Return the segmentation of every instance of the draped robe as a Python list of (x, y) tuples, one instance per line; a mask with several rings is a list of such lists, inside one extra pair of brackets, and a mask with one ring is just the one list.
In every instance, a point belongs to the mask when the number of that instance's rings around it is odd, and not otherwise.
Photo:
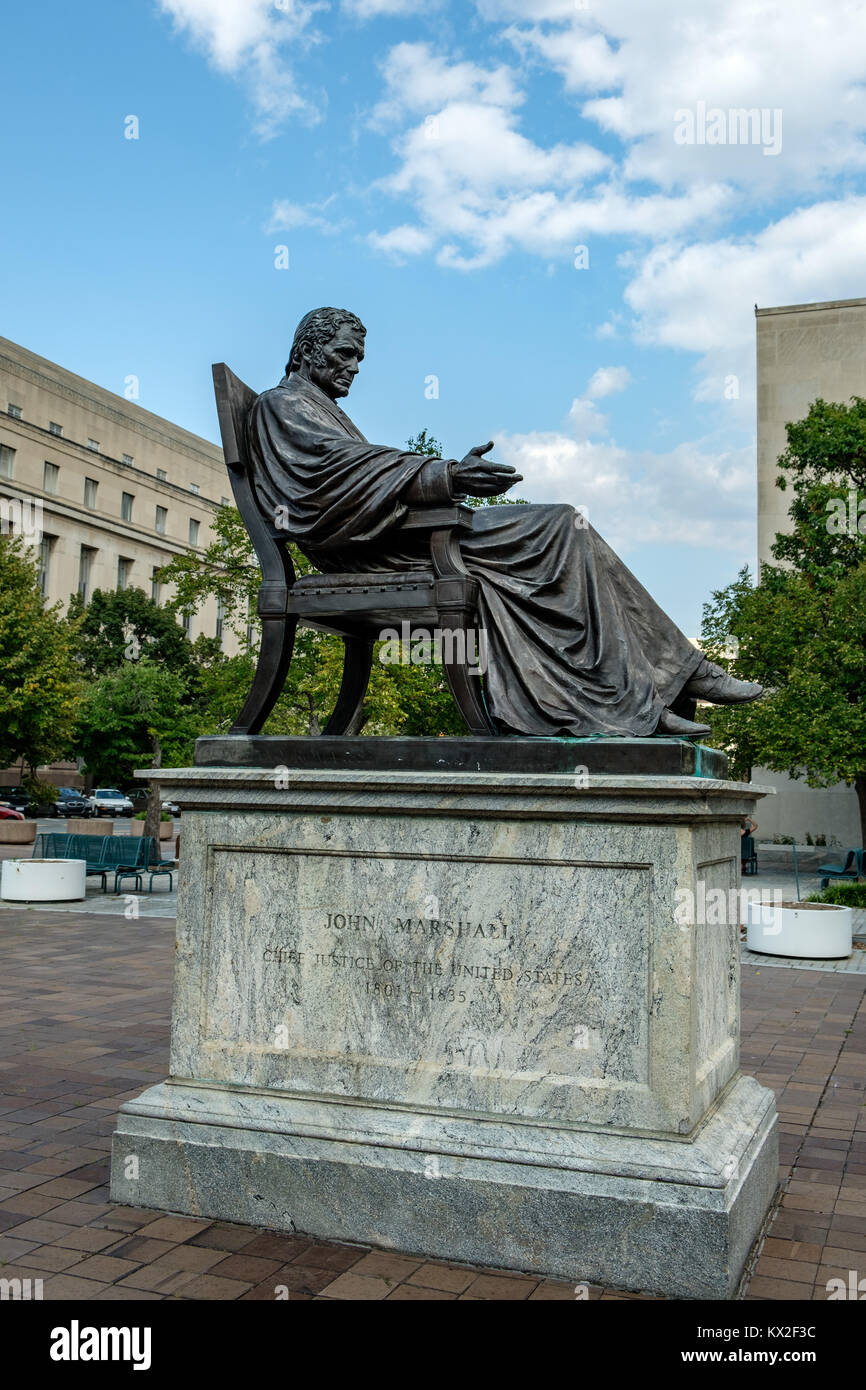
[[(487, 640), (486, 701), (491, 712), (503, 728), (529, 736), (647, 736), (654, 732), (664, 707), (672, 705), (702, 657), (593, 528), (569, 504), (484, 506), (476, 511), (474, 531), (461, 534), (459, 545), (467, 571), (480, 583), (480, 621)], [(294, 373), (256, 399), (248, 423), (254, 483), (261, 507), (284, 518), (287, 533), (321, 572), (377, 572), (416, 568), (425, 563), (425, 538), (396, 530), (412, 503), (451, 500), (447, 461), (369, 443), (343, 410), (312, 382)]]

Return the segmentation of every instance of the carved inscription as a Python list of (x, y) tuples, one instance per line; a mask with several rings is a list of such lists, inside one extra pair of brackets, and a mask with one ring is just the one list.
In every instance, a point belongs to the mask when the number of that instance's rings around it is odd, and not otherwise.
[(609, 1089), (614, 1110), (618, 1088), (646, 1085), (649, 1016), (649, 876), (641, 867), (432, 861), (378, 855), (246, 851), (242, 859), (221, 849), (213, 851), (212, 888), (200, 1030), (210, 1076), (298, 1091), (400, 1100), (410, 1091), (413, 1102), (507, 1113), (582, 1113), (584, 1087)]
[[(390, 933), (449, 944), (462, 941), (514, 941), (514, 935), (504, 921), (484, 922), (471, 918), (451, 920), (429, 919), (379, 913), (327, 913), (319, 926), (326, 932), (336, 933), (340, 944), (331, 951), (302, 951), (284, 944), (267, 944), (262, 953), (263, 964), (273, 967), (300, 966), (308, 970), (360, 972), (366, 976), (360, 986), (372, 998), (400, 1000), (422, 999), (442, 1003), (465, 1003), (470, 997), (464, 988), (454, 989), (458, 983), (481, 981), (494, 986), (512, 984), (520, 986), (591, 990), (592, 982), (589, 970), (574, 972), (535, 964), (527, 966), (508, 955), (508, 962), (470, 962), (455, 955), (450, 959), (420, 958), (412, 954), (393, 955), (379, 949), (365, 954), (345, 949), (347, 943), (357, 945), (357, 934), (366, 934), (378, 943)], [(424, 987), (425, 977), (431, 977), (435, 982)]]

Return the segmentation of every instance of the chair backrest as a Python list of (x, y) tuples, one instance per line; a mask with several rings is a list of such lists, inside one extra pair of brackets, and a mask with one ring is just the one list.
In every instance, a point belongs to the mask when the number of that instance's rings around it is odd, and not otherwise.
[(91, 863), (103, 862), (105, 855), (105, 846), (111, 842), (113, 836), (97, 836), (90, 834), (78, 834), (66, 836), (68, 843), (65, 857), (85, 860)]
[(66, 833), (50, 832), (42, 832), (38, 835), (34, 845), (33, 858), (56, 858), (61, 859), (69, 857), (69, 842), (73, 837)]
[(294, 567), (287, 549), (288, 534), (276, 525), (276, 518), (269, 517), (259, 505), (248, 444), (248, 419), (257, 394), (244, 383), (223, 363), (213, 364), (213, 379), (223, 451), (235, 501), (258, 557), (265, 586), (291, 587), (295, 579)]
[(141, 845), (145, 836), (121, 835), (110, 836), (105, 843), (103, 858), (106, 865), (124, 864), (137, 861), (137, 857), (141, 852)]

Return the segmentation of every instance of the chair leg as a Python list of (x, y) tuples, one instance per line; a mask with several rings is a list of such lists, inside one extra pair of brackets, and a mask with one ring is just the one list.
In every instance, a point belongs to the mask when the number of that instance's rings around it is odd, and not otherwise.
[(368, 687), (373, 655), (373, 642), (358, 638), (344, 638), (345, 652), (343, 673), (340, 690), (335, 708), (323, 731), (324, 736), (338, 736), (346, 733), (361, 708)]
[[(440, 615), (440, 624), (443, 634), (450, 632), (455, 640), (446, 643), (443, 655), (443, 665), (450, 692), (472, 736), (497, 736), (498, 730), (490, 715), (484, 702), (480, 677), (470, 673), (466, 658), (467, 648), (465, 622)], [(462, 652), (463, 660), (458, 658)]]
[(695, 722), (697, 711), (697, 701), (681, 693), (673, 702), (671, 708), (672, 713), (691, 722)]
[(297, 620), (285, 617), (273, 618), (263, 617), (261, 646), (253, 682), (243, 707), (236, 721), (229, 731), (229, 735), (254, 735), (259, 733), (283, 688), (293, 652)]

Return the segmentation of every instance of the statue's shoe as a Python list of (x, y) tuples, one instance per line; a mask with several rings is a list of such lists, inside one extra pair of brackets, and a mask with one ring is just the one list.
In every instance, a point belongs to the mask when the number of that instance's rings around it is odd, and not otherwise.
[(665, 707), (655, 731), (655, 735), (665, 735), (692, 738), (707, 735), (711, 732), (708, 725), (695, 723), (680, 717)]
[(704, 658), (683, 690), (682, 694), (691, 699), (698, 699), (717, 704), (730, 704), (748, 702), (758, 699), (764, 692), (763, 686), (757, 683), (737, 679), (720, 667)]

